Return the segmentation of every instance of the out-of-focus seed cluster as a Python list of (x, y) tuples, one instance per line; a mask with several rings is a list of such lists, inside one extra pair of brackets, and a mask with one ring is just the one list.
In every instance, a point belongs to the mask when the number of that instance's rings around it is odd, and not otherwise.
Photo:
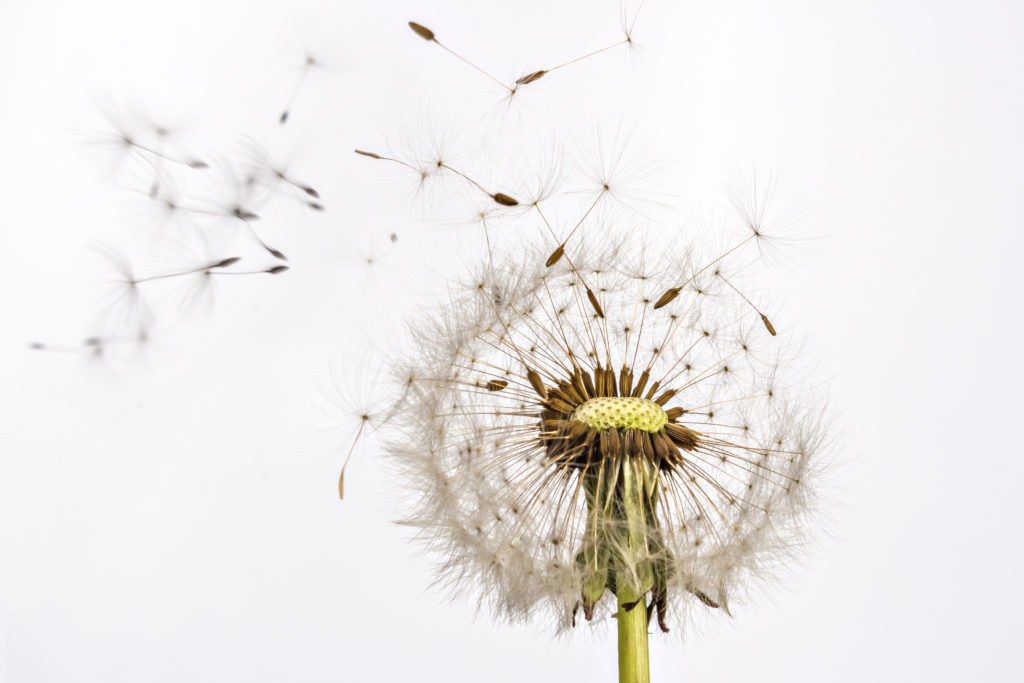
[[(95, 250), (103, 258), (107, 290), (98, 308), (92, 334), (79, 344), (31, 343), (31, 349), (54, 351), (81, 352), (100, 355), (116, 347), (133, 347), (147, 342), (153, 334), (175, 322), (181, 310), (209, 304), (216, 281), (235, 276), (277, 275), (290, 269), (286, 253), (262, 238), (261, 216), (277, 201), (297, 202), (312, 213), (326, 210), (318, 190), (304, 181), (255, 138), (244, 137), (227, 151), (195, 154), (181, 132), (139, 111), (111, 107), (104, 111), (100, 126), (82, 132), (85, 141), (108, 154), (117, 179), (136, 199), (133, 204), (142, 208), (133, 228), (115, 242), (102, 242)], [(301, 76), (291, 94), (293, 100), (303, 80)], [(316, 64), (308, 62), (302, 74)]]

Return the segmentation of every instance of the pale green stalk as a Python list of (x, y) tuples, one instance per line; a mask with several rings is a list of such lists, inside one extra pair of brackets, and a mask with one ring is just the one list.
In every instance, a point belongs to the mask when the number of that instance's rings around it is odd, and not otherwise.
[[(617, 615), (619, 683), (646, 683), (650, 682), (647, 621), (647, 608), (643, 598), (637, 595), (635, 590), (629, 587), (628, 582), (622, 581), (619, 586), (617, 595), (618, 607)], [(635, 603), (634, 607), (628, 611), (622, 606)]]
[(631, 559), (640, 583), (639, 590), (635, 587), (628, 571), (619, 571), (617, 581), (617, 614), (619, 677), (619, 683), (649, 683), (649, 662), (647, 620), (647, 610), (644, 594), (653, 585), (653, 576), (650, 562), (645, 553), (647, 543), (643, 467), (637, 458), (626, 457), (624, 448), (620, 455), (622, 482), (622, 511), (625, 518), (625, 545), (627, 556)]

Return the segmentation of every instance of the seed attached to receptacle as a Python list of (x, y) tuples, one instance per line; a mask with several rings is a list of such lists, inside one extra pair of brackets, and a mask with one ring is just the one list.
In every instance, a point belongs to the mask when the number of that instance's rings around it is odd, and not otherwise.
[(528, 369), (527, 374), (527, 378), (532, 387), (541, 398), (547, 398), (547, 390), (539, 374), (534, 370)]

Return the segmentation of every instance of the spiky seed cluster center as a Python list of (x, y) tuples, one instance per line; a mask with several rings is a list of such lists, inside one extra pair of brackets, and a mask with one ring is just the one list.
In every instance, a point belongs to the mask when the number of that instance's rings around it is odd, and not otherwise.
[(571, 418), (598, 430), (613, 429), (637, 429), (650, 433), (660, 432), (668, 422), (668, 417), (663, 407), (656, 402), (638, 397), (598, 397), (586, 401), (574, 410)]

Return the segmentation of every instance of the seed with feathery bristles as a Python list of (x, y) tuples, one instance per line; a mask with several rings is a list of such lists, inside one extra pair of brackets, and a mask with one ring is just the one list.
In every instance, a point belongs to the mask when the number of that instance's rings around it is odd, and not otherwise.
[(356, 149), (353, 151), (357, 154), (375, 159), (382, 159), (384, 158), (375, 153)]
[(507, 90), (514, 94), (515, 89), (505, 84), (470, 60), (457, 53), (436, 39), (435, 33), (431, 30), (415, 22), (410, 21), (407, 25), (419, 36), (429, 42), (433, 42), (441, 48), (473, 68)]
[(490, 391), (500, 391), (504, 389), (508, 386), (508, 382), (505, 380), (489, 380), (486, 384), (486, 388)]
[(760, 316), (762, 321), (764, 325), (768, 331), (772, 336), (776, 336), (776, 331), (774, 327), (765, 314), (762, 313)]

